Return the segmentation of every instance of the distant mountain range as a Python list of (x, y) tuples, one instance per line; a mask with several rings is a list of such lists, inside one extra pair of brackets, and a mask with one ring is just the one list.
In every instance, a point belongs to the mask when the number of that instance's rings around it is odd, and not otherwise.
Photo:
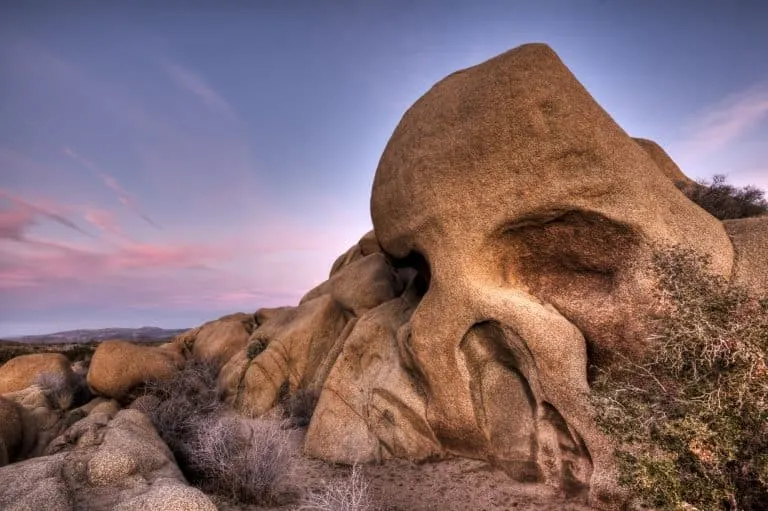
[(49, 334), (14, 337), (6, 337), (5, 340), (24, 343), (37, 344), (79, 343), (112, 339), (155, 342), (170, 338), (188, 329), (164, 329), (156, 327), (142, 327), (140, 328), (127, 328), (83, 329), (60, 332)]

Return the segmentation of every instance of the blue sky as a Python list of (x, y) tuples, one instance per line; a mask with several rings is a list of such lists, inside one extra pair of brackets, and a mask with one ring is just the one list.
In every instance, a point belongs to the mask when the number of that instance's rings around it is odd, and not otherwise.
[(734, 184), (768, 186), (768, 2), (638, 0), (520, 1), (419, 1), (167, 2), (129, 2), (2, 2), (0, 15), (0, 336), (111, 326), (191, 326), (232, 311), (295, 303), (303, 293), (324, 279), (334, 259), (370, 228), (369, 194), (375, 168), (387, 140), (405, 110), (435, 82), (450, 73), (527, 42), (548, 42), (600, 103), (629, 134), (659, 141), (690, 177), (703, 178), (725, 172)]

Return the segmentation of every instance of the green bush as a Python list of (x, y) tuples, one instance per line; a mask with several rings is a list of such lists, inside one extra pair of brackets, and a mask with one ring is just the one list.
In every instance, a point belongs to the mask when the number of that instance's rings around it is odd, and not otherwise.
[(721, 220), (760, 216), (768, 213), (768, 202), (765, 198), (763, 191), (753, 186), (738, 188), (727, 183), (725, 175), (715, 175), (711, 182), (703, 181), (696, 183), (677, 182), (677, 186), (693, 201), (712, 215)]
[(621, 484), (626, 485), (643, 504), (664, 509), (679, 509), (691, 504), (699, 509), (764, 510), (768, 499), (768, 316), (768, 298), (751, 295), (720, 277), (706, 273), (708, 259), (679, 248), (660, 251), (653, 260), (659, 278), (658, 295), (661, 311), (655, 321), (645, 360), (631, 360), (618, 354), (609, 368), (598, 369), (592, 395), (598, 411), (598, 425), (615, 440)]

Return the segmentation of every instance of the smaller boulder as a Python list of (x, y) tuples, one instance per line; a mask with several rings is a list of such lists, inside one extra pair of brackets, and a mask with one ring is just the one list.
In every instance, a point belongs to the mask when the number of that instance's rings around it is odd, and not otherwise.
[(345, 309), (350, 311), (358, 317), (366, 311), (375, 307), (398, 296), (403, 290), (404, 285), (396, 271), (383, 253), (374, 253), (360, 258), (338, 270), (332, 277), (307, 293), (301, 300), (302, 304), (318, 297), (329, 294)]
[(256, 326), (254, 314), (236, 313), (222, 317), (217, 320), (208, 322), (198, 328), (191, 346), (192, 356), (197, 360), (214, 364), (218, 367), (222, 366), (234, 355), (245, 348), (252, 333)]
[(143, 346), (124, 341), (105, 341), (100, 344), (94, 353), (87, 376), (87, 383), (93, 393), (121, 401), (129, 397), (130, 392), (137, 387), (151, 380), (171, 378), (184, 364), (184, 358), (174, 351), (151, 346)]
[(15, 357), (0, 367), (0, 395), (21, 390), (40, 382), (41, 379), (54, 380), (63, 387), (72, 387), (68, 390), (74, 392), (75, 378), (69, 360), (63, 355), (59, 353), (38, 353)]

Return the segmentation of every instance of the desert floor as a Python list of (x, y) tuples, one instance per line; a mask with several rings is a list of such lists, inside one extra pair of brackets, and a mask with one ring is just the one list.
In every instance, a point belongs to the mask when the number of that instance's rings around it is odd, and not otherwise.
[[(484, 462), (465, 459), (453, 459), (444, 461), (416, 464), (401, 460), (388, 460), (383, 463), (362, 465), (362, 472), (369, 485), (377, 509), (387, 511), (469, 511), (500, 510), (580, 511), (590, 511), (589, 507), (565, 500), (554, 492), (552, 488), (541, 484), (521, 483), (511, 480), (506, 474)], [(292, 440), (297, 454), (295, 463), (290, 474), (277, 489), (277, 501), (273, 506), (245, 505), (236, 505), (212, 496), (218, 507), (224, 511), (295, 510), (302, 491), (325, 488), (330, 482), (347, 480), (351, 471), (349, 466), (331, 464), (300, 455), (300, 446), (303, 442), (304, 430), (294, 430)]]

